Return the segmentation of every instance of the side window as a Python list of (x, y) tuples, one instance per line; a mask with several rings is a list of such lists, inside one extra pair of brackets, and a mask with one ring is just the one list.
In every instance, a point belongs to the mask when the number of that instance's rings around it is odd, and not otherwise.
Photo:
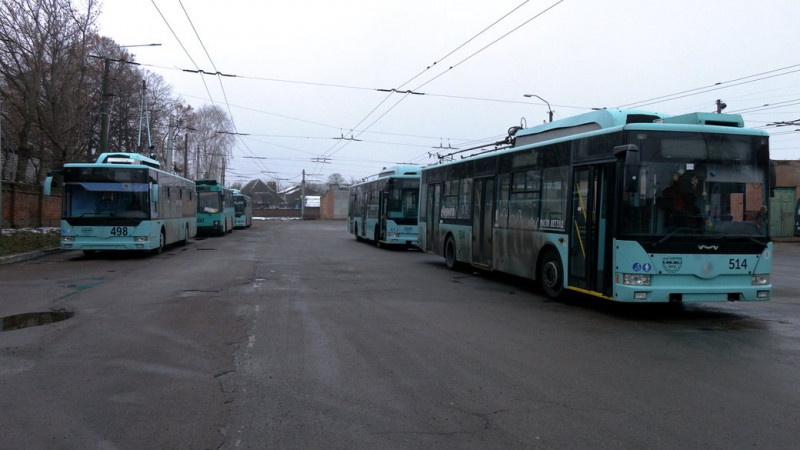
[(540, 224), (541, 228), (560, 230), (565, 230), (566, 207), (567, 189), (566, 191), (567, 167), (554, 167), (543, 170), (542, 209), (542, 214)]
[(509, 207), (510, 211), (509, 218), (509, 227), (523, 229), (536, 229), (538, 225), (538, 206), (540, 194), (540, 175), (538, 170), (529, 170), (524, 172), (516, 172), (512, 174), (512, 188), (510, 194)]
[(444, 185), (444, 190), (440, 215), (442, 219), (457, 219), (459, 188), (459, 180), (452, 180), (450, 181), (446, 181)]
[(511, 187), (511, 178), (510, 174), (506, 173), (498, 176), (498, 183), (496, 208), (495, 217), (495, 227), (500, 228), (504, 228), (508, 227), (509, 213), (509, 198)]
[(472, 179), (461, 179), (460, 183), (458, 207), (458, 219), (464, 219), (469, 220), (471, 216), (471, 203), (472, 183)]

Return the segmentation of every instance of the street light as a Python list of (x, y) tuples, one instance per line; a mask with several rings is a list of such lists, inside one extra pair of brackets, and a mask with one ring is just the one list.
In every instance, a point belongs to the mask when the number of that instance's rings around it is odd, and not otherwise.
[(538, 95), (534, 94), (524, 94), (524, 97), (531, 98), (531, 97), (535, 97), (541, 100), (547, 105), (548, 109), (549, 122), (553, 122), (553, 112), (548, 101)]

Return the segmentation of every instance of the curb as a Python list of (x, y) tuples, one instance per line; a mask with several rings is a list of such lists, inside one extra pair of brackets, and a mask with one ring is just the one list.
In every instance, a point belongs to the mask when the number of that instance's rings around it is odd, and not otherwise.
[(50, 249), (46, 249), (8, 256), (0, 257), (0, 265), (10, 264), (16, 262), (25, 261), (37, 258), (43, 256), (59, 252), (61, 248), (52, 248)]

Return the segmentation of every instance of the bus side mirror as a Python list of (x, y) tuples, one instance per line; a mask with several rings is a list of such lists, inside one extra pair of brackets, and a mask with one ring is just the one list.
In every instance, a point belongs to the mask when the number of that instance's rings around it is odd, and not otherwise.
[(614, 147), (614, 155), (620, 160), (624, 160), (623, 169), (623, 187), (625, 192), (637, 192), (639, 189), (639, 174), (641, 165), (639, 148), (635, 145), (629, 145), (625, 145)]
[(43, 190), (43, 195), (46, 196), (50, 196), (51, 194), (52, 184), (53, 180), (53, 176), (48, 174), (44, 181)]

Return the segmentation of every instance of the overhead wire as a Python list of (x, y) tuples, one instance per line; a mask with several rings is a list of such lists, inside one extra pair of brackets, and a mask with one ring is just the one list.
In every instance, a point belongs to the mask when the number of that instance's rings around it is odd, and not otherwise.
[[(556, 6), (565, 0), (558, 0), (558, 1), (511, 30), (460, 61), (434, 77), (423, 83), (411, 91), (407, 91), (402, 97), (368, 125), (364, 129), (365, 131), (369, 129), (395, 108), (404, 100), (415, 91), (435, 80), (482, 52), (534, 20), (551, 10)], [(523, 2), (522, 4), (516, 7), (476, 35), (470, 38), (468, 41), (438, 60), (440, 62), (450, 56), (490, 28), (491, 28), (517, 10), (527, 2)], [(349, 144), (346, 143), (334, 151), (332, 147), (322, 155), (328, 157), (332, 156)], [(359, 123), (359, 125), (365, 121), (377, 108), (388, 100), (388, 96), (364, 118)], [(410, 80), (416, 79), (420, 74), (414, 77)]]
[[(220, 87), (234, 133), (238, 134), (236, 124), (231, 110), (229, 101), (221, 77), (226, 75), (218, 71), (216, 66), (201, 37), (182, 1), (180, 0), (178, 2), (184, 14), (208, 60), (214, 70), (219, 82)], [(211, 101), (212, 105), (216, 105), (209, 88), (202, 75), (206, 73), (201, 69), (192, 56), (157, 5), (154, 0), (150, 0), (160, 16), (183, 50), (194, 66), (197, 72), (201, 74), (201, 80)], [(248, 153), (252, 155), (253, 151), (242, 141), (243, 153)], [(227, 160), (224, 165), (227, 166)]]

